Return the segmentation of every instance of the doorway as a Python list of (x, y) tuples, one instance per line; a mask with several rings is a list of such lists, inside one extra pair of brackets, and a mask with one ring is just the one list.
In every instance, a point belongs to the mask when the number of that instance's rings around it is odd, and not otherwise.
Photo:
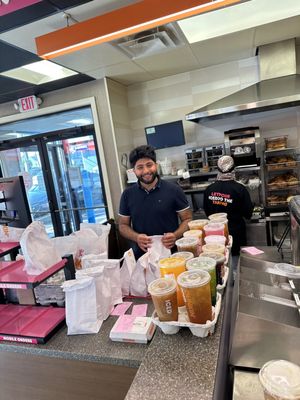
[(63, 236), (79, 229), (81, 222), (102, 223), (108, 219), (108, 211), (102, 176), (100, 157), (98, 153), (95, 133), (93, 124), (92, 124), (44, 133), (39, 133), (32, 136), (25, 135), (18, 138), (1, 142), (0, 147), (0, 156), (1, 176), (8, 177), (23, 174), (32, 220), (40, 221), (45, 225), (47, 233), (51, 236)]

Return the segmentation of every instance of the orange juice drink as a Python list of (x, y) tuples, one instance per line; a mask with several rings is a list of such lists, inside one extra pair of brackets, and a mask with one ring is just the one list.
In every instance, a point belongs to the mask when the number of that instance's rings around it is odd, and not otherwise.
[[(164, 258), (159, 260), (159, 264), (160, 272), (161, 276), (163, 277), (172, 278), (176, 283), (176, 278), (183, 272), (186, 270), (185, 263), (186, 265), (186, 260), (182, 257), (167, 257), (169, 258)], [(178, 307), (184, 306), (184, 302), (180, 288), (177, 285), (177, 299)]]
[(212, 321), (212, 305), (211, 301), (210, 280), (211, 279), (209, 274), (207, 271), (199, 270), (192, 270), (181, 273), (177, 279), (177, 282), (181, 289), (182, 290), (190, 322), (201, 324), (205, 324), (208, 320)]
[(151, 282), (148, 287), (148, 291), (152, 298), (154, 305), (156, 311), (160, 321), (178, 321), (178, 313), (177, 294), (176, 287), (177, 289), (176, 281), (172, 278), (160, 278)]

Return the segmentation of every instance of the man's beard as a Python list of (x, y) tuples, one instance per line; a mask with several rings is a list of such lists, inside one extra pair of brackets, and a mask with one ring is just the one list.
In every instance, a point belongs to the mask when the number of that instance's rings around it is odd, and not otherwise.
[[(142, 183), (147, 185), (152, 184), (157, 177), (159, 175), (156, 173), (152, 173), (151, 176), (152, 174), (152, 178), (148, 180), (143, 179), (142, 175), (141, 177), (138, 177), (138, 181)], [(146, 174), (149, 175), (151, 174)]]

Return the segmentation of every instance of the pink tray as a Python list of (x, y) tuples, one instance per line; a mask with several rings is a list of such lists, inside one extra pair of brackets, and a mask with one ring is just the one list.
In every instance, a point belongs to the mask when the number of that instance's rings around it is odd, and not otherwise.
[(49, 268), (41, 274), (37, 275), (28, 275), (24, 270), (24, 260), (15, 261), (9, 262), (0, 262), (0, 288), (17, 288), (21, 289), (32, 288), (36, 286), (63, 268), (67, 261), (66, 259), (62, 259), (61, 261)]
[(0, 257), (4, 255), (9, 254), (10, 251), (16, 250), (21, 247), (19, 242), (0, 242)]
[[(16, 341), (34, 343), (43, 342), (46, 337), (50, 335), (65, 318), (65, 309), (63, 308), (29, 306), (14, 305), (10, 304), (4, 305), (0, 304), (0, 340)], [(21, 338), (29, 338), (25, 340)]]

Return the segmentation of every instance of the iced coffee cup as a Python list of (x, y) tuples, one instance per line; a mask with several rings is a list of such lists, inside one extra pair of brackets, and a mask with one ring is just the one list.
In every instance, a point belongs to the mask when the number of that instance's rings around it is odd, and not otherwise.
[(197, 270), (193, 270), (184, 272), (177, 277), (177, 282), (181, 289), (182, 290), (188, 315), (191, 322), (201, 324), (206, 324), (207, 320), (212, 320), (212, 309), (210, 287), (210, 276), (207, 271)]
[(198, 230), (194, 229), (193, 230), (189, 230), (183, 233), (183, 237), (194, 237), (198, 238), (200, 247), (202, 246), (202, 230), (196, 229)]
[(226, 237), (225, 236), (217, 235), (210, 235), (205, 237), (205, 244), (213, 244), (217, 243), (220, 244), (225, 245), (226, 241)]
[(216, 262), (214, 259), (207, 257), (197, 257), (199, 258), (194, 258), (191, 260), (187, 261), (186, 266), (186, 268), (188, 271), (198, 269), (206, 271), (210, 274), (211, 280), (210, 278), (210, 283), (211, 295), (212, 305), (215, 306), (216, 302), (216, 297), (217, 293), (216, 288), (217, 283), (216, 282)]
[(203, 246), (202, 247), (203, 252), (212, 252), (219, 253), (223, 255), (225, 255), (225, 245), (218, 243), (209, 243), (211, 244), (206, 244)]
[(205, 236), (212, 235), (219, 235), (224, 236), (224, 231), (225, 227), (223, 222), (211, 222), (204, 226), (204, 228)]
[[(183, 272), (186, 270), (186, 260), (182, 257), (167, 257), (169, 258), (164, 258), (159, 260), (158, 264), (160, 269), (160, 273), (162, 277), (171, 278), (176, 282), (177, 277)], [(178, 307), (184, 306), (184, 302), (180, 288), (177, 285), (177, 297)]]
[(201, 230), (202, 232), (202, 242), (205, 235), (205, 233), (203, 229), (205, 225), (209, 223), (209, 220), (207, 219), (196, 219), (198, 220), (193, 220), (189, 222), (188, 221), (188, 226), (190, 230)]
[(200, 248), (199, 239), (196, 237), (183, 237), (175, 242), (175, 243), (177, 247), (178, 251), (187, 251), (193, 253), (194, 257), (197, 257), (200, 253)]
[(265, 400), (300, 400), (300, 367), (295, 364), (285, 360), (272, 360), (264, 364), (259, 373), (259, 379), (264, 391), (264, 396)]
[(177, 285), (175, 280), (171, 278), (160, 278), (155, 280), (148, 285), (148, 291), (151, 295), (154, 306), (160, 321), (178, 321), (178, 314), (177, 293), (176, 289)]
[[(223, 223), (224, 225), (224, 235), (226, 238), (226, 245), (228, 245), (229, 241), (229, 236), (228, 223), (227, 214), (225, 213), (217, 213), (215, 214), (211, 214), (213, 215), (209, 216), (210, 221), (214, 223)], [(210, 217), (215, 216), (212, 218)]]
[(227, 213), (225, 213), (219, 212), (221, 213), (216, 213), (212, 214), (207, 218), (211, 221), (222, 218), (227, 218)]

